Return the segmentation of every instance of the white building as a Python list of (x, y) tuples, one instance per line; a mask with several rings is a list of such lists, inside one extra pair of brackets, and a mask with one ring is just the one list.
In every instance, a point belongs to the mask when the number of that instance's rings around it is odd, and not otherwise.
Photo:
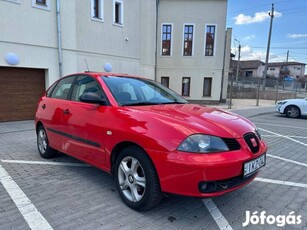
[[(227, 0), (86, 0), (0, 0), (0, 7), (0, 111), (0, 121), (29, 119), (33, 118), (37, 101), (45, 89), (62, 76), (76, 72), (93, 71), (104, 71), (104, 64), (109, 62), (112, 66), (112, 72), (118, 72), (144, 76), (164, 83), (169, 82), (169, 87), (183, 95), (189, 100), (200, 102), (216, 102), (226, 98), (226, 78), (222, 80), (222, 76), (228, 76), (228, 71), (230, 52), (230, 29), (225, 37)], [(169, 41), (162, 39), (168, 35), (162, 30), (171, 25), (170, 51), (165, 50)], [(171, 55), (164, 55), (169, 51)], [(226, 53), (224, 59), (224, 49)]]
[(305, 69), (305, 65), (307, 64), (296, 62), (270, 62), (272, 63), (268, 63), (268, 65), (267, 74), (276, 77), (284, 77), (286, 76), (291, 77), (294, 79), (302, 78), (304, 77)]

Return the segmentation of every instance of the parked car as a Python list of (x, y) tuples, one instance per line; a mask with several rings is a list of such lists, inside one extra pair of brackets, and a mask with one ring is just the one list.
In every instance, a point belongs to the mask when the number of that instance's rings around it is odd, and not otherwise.
[(290, 99), (284, 100), (277, 102), (276, 107), (276, 112), (281, 114), (285, 114), (288, 117), (293, 118), (297, 118), (301, 116), (307, 115), (307, 98), (303, 99)]
[(208, 197), (217, 196), (240, 188), (251, 182), (256, 176), (259, 169), (265, 165), (266, 159), (267, 144), (263, 141), (255, 125), (248, 120), (233, 113), (205, 106), (188, 103), (184, 98), (157, 82), (147, 79), (133, 76), (107, 73), (94, 73), (89, 72), (73, 74), (60, 79), (49, 88), (39, 102), (35, 120), (37, 136), (37, 145), (39, 153), (43, 158), (50, 158), (56, 156), (57, 151), (64, 153), (95, 166), (113, 175), (119, 195), (128, 206), (137, 210), (148, 210), (158, 205), (165, 193), (177, 194), (198, 197)]

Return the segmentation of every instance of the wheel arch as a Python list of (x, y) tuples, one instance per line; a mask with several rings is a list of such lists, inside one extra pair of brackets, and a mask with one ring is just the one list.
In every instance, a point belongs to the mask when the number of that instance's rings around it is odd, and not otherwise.
[(137, 144), (133, 142), (128, 141), (124, 141), (117, 144), (113, 149), (111, 153), (110, 161), (111, 169), (111, 174), (114, 175), (114, 167), (117, 157), (122, 150), (128, 147), (133, 146), (137, 147), (143, 150), (149, 158), (155, 167), (155, 166), (151, 158), (147, 152), (146, 152), (144, 148)]
[(39, 120), (36, 124), (36, 128), (35, 126), (36, 130), (36, 135), (38, 133), (38, 129), (40, 126), (44, 127), (43, 123), (40, 121)]

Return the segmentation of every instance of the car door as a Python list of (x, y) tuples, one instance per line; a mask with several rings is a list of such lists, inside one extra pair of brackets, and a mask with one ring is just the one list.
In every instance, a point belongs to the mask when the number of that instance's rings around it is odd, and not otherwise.
[(71, 95), (71, 100), (67, 108), (69, 119), (69, 128), (68, 132), (70, 136), (70, 140), (67, 146), (67, 152), (74, 156), (97, 166), (101, 166), (105, 165), (105, 154), (104, 141), (106, 133), (105, 126), (109, 106), (105, 105), (101, 105), (82, 102), (80, 101), (80, 97), (83, 93), (90, 92), (98, 94), (101, 97), (106, 97), (99, 83), (93, 78), (87, 75), (79, 75), (73, 85)]
[(307, 115), (307, 98), (305, 98), (303, 102), (303, 108), (302, 115)]
[(41, 119), (45, 127), (48, 137), (50, 146), (60, 151), (63, 151), (68, 139), (67, 135), (70, 116), (67, 113), (66, 109), (70, 101), (68, 101), (71, 88), (76, 76), (70, 76), (62, 79), (49, 89), (46, 96), (40, 104), (41, 108), (39, 109), (43, 112), (40, 113), (42, 117)]

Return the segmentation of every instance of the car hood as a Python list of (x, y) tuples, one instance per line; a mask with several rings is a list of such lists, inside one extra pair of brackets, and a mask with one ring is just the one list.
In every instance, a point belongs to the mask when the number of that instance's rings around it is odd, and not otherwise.
[[(167, 128), (175, 129), (180, 132), (184, 132), (185, 135), (190, 135), (194, 133), (200, 133), (228, 138), (242, 138), (245, 133), (254, 132), (255, 128), (254, 124), (248, 120), (236, 114), (218, 109), (210, 107), (193, 104), (168, 104), (167, 105), (137, 106), (126, 107), (128, 111), (127, 112), (132, 116), (137, 116), (138, 121), (143, 121), (147, 122), (150, 120), (154, 120), (157, 125), (162, 128), (169, 127)], [(138, 113), (134, 113), (137, 109)]]
[(287, 99), (280, 101), (283, 102), (285, 101), (290, 102), (302, 102), (306, 100), (307, 100), (307, 98), (303, 99)]

